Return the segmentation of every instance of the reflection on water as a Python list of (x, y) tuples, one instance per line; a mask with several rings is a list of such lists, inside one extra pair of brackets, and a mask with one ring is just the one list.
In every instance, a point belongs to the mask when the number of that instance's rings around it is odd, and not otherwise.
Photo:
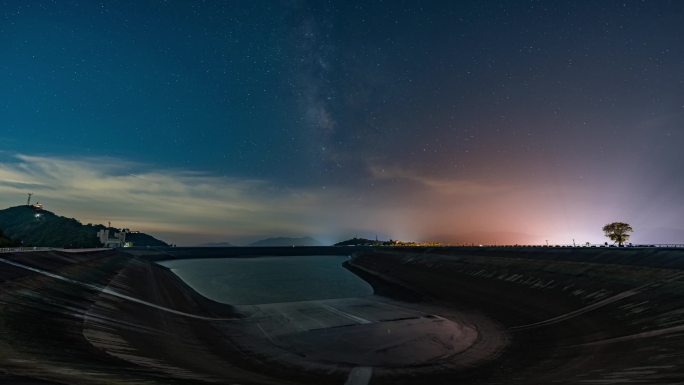
[(219, 302), (236, 305), (257, 304), (368, 296), (374, 293), (370, 285), (343, 267), (342, 263), (350, 258), (346, 256), (289, 256), (281, 257), (202, 259), (190, 259), (159, 262), (169, 268), (195, 290), (206, 297)]

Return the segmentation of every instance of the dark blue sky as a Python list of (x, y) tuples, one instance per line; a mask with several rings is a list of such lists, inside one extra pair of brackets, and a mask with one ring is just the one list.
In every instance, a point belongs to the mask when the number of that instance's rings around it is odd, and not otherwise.
[[(637, 228), (684, 237), (684, 223), (668, 216), (674, 206), (681, 210), (684, 108), (684, 3), (676, 1), (581, 2), (521, 1), (512, 2), (390, 1), (382, 2), (264, 1), (0, 1), (0, 142), (6, 169), (20, 170), (21, 156), (109, 165), (106, 175), (183, 172), (240, 181), (257, 181), (272, 194), (259, 199), (272, 202), (279, 192), (309, 197), (308, 214), (291, 216), (293, 232), (324, 232), (339, 234), (374, 232), (412, 237), (472, 238), (471, 233), (518, 231), (523, 239), (588, 237), (596, 224), (614, 219), (630, 219)], [(240, 232), (238, 219), (212, 238), (245, 237), (288, 229), (286, 220), (276, 229), (253, 222), (250, 232)], [(57, 205), (88, 218), (102, 216), (51, 196)], [(328, 223), (340, 212), (365, 219), (335, 226)], [(562, 235), (546, 232), (550, 222), (561, 222)], [(420, 223), (395, 227), (383, 223), (415, 220)], [(26, 190), (14, 181), (8, 194)], [(481, 191), (492, 192), (488, 200), (480, 201)], [(177, 221), (191, 221), (189, 215), (179, 214)], [(235, 207), (243, 198), (230, 196)]]

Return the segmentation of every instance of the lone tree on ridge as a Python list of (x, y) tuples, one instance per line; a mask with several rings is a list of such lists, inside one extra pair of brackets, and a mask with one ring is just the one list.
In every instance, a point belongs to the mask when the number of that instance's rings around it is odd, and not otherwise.
[(621, 222), (614, 222), (604, 226), (603, 229), (606, 237), (617, 243), (621, 247), (628, 240), (630, 236), (629, 232), (634, 232), (633, 228), (629, 224)]

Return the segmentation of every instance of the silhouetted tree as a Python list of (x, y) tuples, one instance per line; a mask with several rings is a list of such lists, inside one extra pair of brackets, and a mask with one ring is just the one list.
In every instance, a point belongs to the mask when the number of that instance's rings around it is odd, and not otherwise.
[(628, 240), (630, 236), (629, 232), (634, 232), (633, 228), (629, 224), (621, 222), (614, 222), (604, 226), (603, 229), (606, 237), (617, 243), (620, 247)]

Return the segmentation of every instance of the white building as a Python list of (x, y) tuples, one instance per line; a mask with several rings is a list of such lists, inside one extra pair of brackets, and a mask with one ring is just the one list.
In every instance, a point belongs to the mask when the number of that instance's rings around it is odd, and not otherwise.
[(124, 229), (120, 232), (115, 232), (111, 238), (110, 235), (110, 229), (103, 229), (98, 232), (97, 235), (104, 248), (111, 248), (126, 247), (130, 245), (126, 241), (126, 235), (129, 231), (128, 229)]

